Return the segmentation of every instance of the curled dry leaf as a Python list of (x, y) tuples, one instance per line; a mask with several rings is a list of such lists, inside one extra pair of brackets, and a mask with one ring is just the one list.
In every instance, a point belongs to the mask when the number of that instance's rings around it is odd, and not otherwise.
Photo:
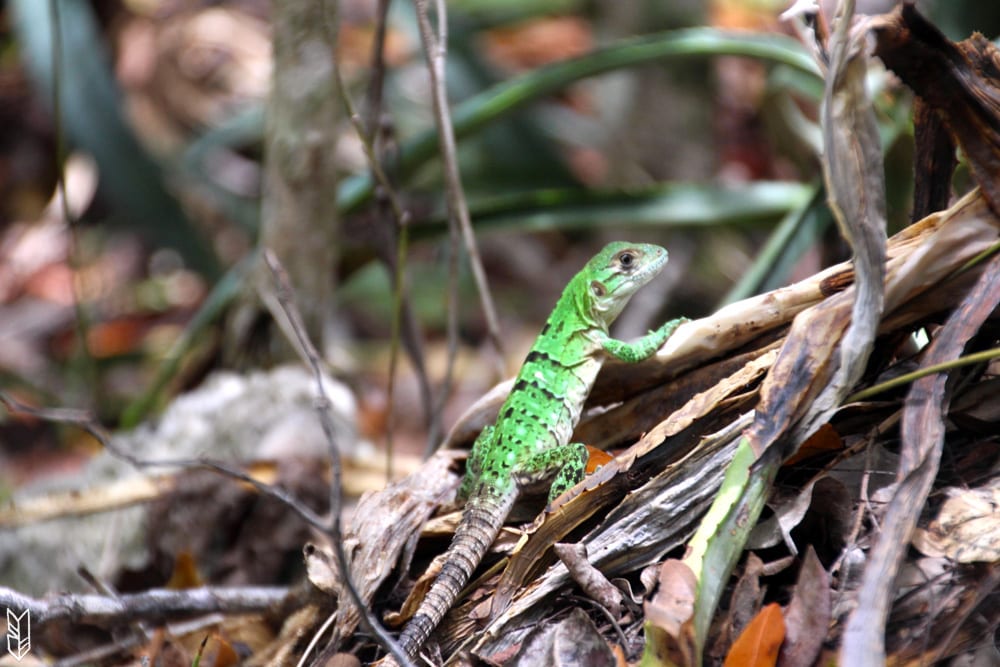
[(994, 479), (990, 485), (974, 489), (951, 488), (946, 491), (948, 498), (942, 506), (936, 518), (924, 529), (917, 529), (912, 540), (914, 546), (929, 557), (945, 557), (959, 563), (985, 562), (990, 563), (1000, 561), (1000, 481)]
[(658, 664), (694, 665), (698, 663), (693, 623), (694, 606), (697, 593), (697, 580), (690, 568), (680, 560), (668, 559), (660, 568), (658, 588), (644, 606), (647, 629), (646, 653), (655, 657)]
[(585, 593), (609, 611), (614, 619), (620, 618), (624, 608), (624, 597), (621, 591), (604, 576), (599, 570), (589, 563), (585, 544), (571, 544), (561, 543), (554, 545), (554, 549), (559, 558), (567, 567), (574, 580)]

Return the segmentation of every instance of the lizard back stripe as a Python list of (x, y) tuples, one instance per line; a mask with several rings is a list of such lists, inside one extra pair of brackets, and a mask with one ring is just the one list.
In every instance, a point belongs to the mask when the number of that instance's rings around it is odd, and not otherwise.
[(532, 349), (528, 354), (525, 360), (525, 365), (540, 362), (538, 361), (543, 361), (555, 367), (561, 367), (557, 359), (553, 357), (546, 351), (539, 349)]

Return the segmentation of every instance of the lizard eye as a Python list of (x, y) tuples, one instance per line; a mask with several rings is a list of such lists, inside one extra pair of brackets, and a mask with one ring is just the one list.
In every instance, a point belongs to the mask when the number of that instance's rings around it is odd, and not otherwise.
[(621, 253), (618, 258), (619, 262), (623, 268), (629, 268), (633, 266), (634, 260), (634, 255), (630, 252), (625, 251)]

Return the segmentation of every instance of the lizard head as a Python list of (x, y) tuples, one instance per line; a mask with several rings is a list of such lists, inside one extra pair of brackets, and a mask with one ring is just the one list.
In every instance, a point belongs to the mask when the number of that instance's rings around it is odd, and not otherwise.
[(667, 263), (669, 253), (658, 245), (621, 242), (612, 242), (590, 260), (580, 275), (586, 279), (586, 291), (590, 301), (590, 315), (607, 325), (615, 320), (634, 293), (659, 273)]

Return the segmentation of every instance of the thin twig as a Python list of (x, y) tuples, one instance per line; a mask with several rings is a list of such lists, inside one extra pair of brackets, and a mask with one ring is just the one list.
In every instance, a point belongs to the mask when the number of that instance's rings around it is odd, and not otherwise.
[(367, 131), (362, 136), (377, 150), (379, 145), (382, 109), (384, 76), (386, 71), (384, 49), (388, 15), (391, 0), (379, 0), (376, 11), (376, 23), (372, 51), (372, 64), (367, 97), (367, 110), (368, 120), (365, 126)]
[(275, 255), (268, 249), (263, 254), (265, 262), (272, 273), (277, 301), (295, 337), (296, 349), (304, 356), (303, 360), (313, 373), (316, 383), (316, 407), (323, 431), (328, 443), (331, 473), (329, 522), (321, 531), (330, 538), (348, 597), (357, 609), (360, 618), (366, 628), (401, 665), (409, 665), (403, 652), (396, 641), (378, 621), (363, 600), (354, 583), (349, 563), (343, 544), (340, 521), (342, 503), (341, 492), (342, 466), (340, 451), (336, 436), (331, 402), (325, 390), (320, 356), (307, 334), (298, 309), (293, 300), (291, 287), (286, 273)]
[(496, 364), (498, 379), (505, 376), (503, 346), (501, 341), (498, 318), (478, 250), (459, 173), (454, 132), (447, 96), (445, 73), (447, 46), (447, 18), (444, 0), (437, 0), (438, 36), (433, 34), (428, 14), (428, 0), (414, 0), (423, 49), (430, 79), (435, 120), (438, 130), (439, 147), (443, 163), (447, 194), (449, 218), (458, 222), (486, 321), (489, 336), (496, 352)]
[[(392, 318), (390, 336), (390, 353), (387, 389), (386, 458), (386, 478), (391, 482), (393, 475), (393, 457), (394, 451), (393, 440), (396, 424), (396, 411), (395, 407), (396, 383), (399, 355), (399, 343), (401, 334), (404, 304), (404, 291), (406, 287), (404, 270), (409, 244), (409, 225), (399, 225), (396, 241), (395, 277)], [(422, 367), (422, 363), (414, 359), (416, 369)], [(430, 410), (430, 398), (428, 394), (426, 408)]]
[[(447, 354), (445, 371), (436, 403), (432, 408), (424, 454), (425, 459), (430, 457), (440, 444), (441, 423), (444, 407), (452, 392), (454, 377), (454, 369), (458, 351), (459, 268), (461, 235), (457, 222), (460, 218), (454, 214), (449, 198), (448, 229), (449, 233), (448, 254), (448, 285), (446, 309), (446, 340)], [(447, 45), (447, 18), (446, 9), (443, 2), (438, 2), (436, 6), (438, 17), (438, 44)], [(439, 128), (447, 127), (453, 135), (453, 129), (450, 120), (450, 110), (445, 102), (444, 111), (449, 117), (446, 123), (439, 123)], [(474, 272), (477, 266), (481, 267), (477, 252), (470, 252)], [(460, 180), (459, 180), (459, 201), (468, 218)], [(500, 359), (499, 376), (504, 376), (502, 349), (498, 347), (497, 352)], [(433, 64), (429, 64), (432, 86), (437, 87)], [(442, 65), (440, 80), (440, 86), (446, 90), (444, 79), (444, 69)], [(441, 138), (442, 154), (446, 157), (445, 140)], [(441, 62), (444, 62), (446, 53), (441, 52)], [(425, 54), (429, 52), (425, 43)]]
[(599, 602), (589, 597), (574, 595), (567, 595), (568, 599), (591, 605), (602, 613), (614, 629), (618, 637), (622, 649), (625, 650), (629, 647), (629, 643), (624, 631), (620, 624), (611, 611)]
[(445, 371), (436, 403), (432, 410), (432, 420), (429, 426), (424, 456), (428, 458), (434, 453), (441, 442), (441, 424), (444, 407), (452, 392), (454, 380), (454, 369), (458, 351), (458, 334), (459, 280), (458, 276), (459, 264), (459, 232), (454, 224), (449, 224), (448, 265), (448, 277), (446, 335), (447, 354)]
[[(374, 140), (368, 138), (364, 126), (343, 80), (339, 66), (335, 68), (339, 92), (351, 122), (359, 138), (370, 168), (380, 186), (379, 191), (389, 203), (395, 219), (396, 233), (396, 258), (390, 267), (394, 277), (394, 294), (390, 335), (390, 351), (387, 393), (387, 409), (389, 422), (386, 429), (386, 477), (392, 479), (394, 449), (392, 440), (395, 429), (395, 381), (397, 373), (401, 332), (404, 313), (404, 304), (408, 298), (405, 276), (406, 258), (408, 254), (410, 213), (402, 204), (399, 196), (389, 179), (375, 153)], [(414, 366), (421, 377), (421, 388), (428, 424), (433, 421), (431, 404), (430, 387), (425, 368), (415, 357)], [(413, 357), (420, 353), (414, 345)]]
[[(451, 393), (454, 377), (454, 366), (458, 351), (459, 265), (459, 251), (460, 235), (455, 223), (456, 216), (452, 214), (449, 219), (447, 319), (446, 329), (447, 351), (446, 368), (437, 402), (432, 411), (433, 419), (429, 429), (425, 451), (425, 459), (430, 457), (439, 445), (441, 419), (445, 405)], [(432, 86), (445, 92), (443, 107), (448, 121), (443, 125), (451, 135), (452, 159), (456, 176), (458, 176), (453, 126), (450, 119), (450, 109), (447, 104), (445, 72), (447, 41), (447, 12), (444, 0), (435, 0), (438, 22), (438, 48), (440, 55), (439, 83), (434, 83), (434, 74), (431, 74)], [(471, 238), (471, 224), (460, 178), (456, 178), (459, 209), (464, 212), (463, 230), (468, 228)], [(499, 361), (499, 379), (505, 375), (502, 347), (496, 345), (499, 338), (499, 325), (492, 332)], [(481, 270), (481, 263), (473, 240), (473, 249), (469, 254), (474, 273), (477, 267)], [(483, 307), (493, 311), (495, 321), (495, 307), (484, 302)], [(484, 287), (489, 297), (488, 286)], [(457, 219), (463, 220), (461, 213)], [(486, 319), (489, 323), (489, 312)]]
[[(391, 262), (388, 251), (389, 238), (378, 242), (387, 244), (382, 259), (390, 269), (394, 285), (391, 323), (388, 377), (386, 392), (387, 423), (385, 432), (386, 462), (386, 479), (391, 480), (394, 472), (395, 385), (404, 312), (407, 302), (405, 272), (409, 238), (408, 217), (404, 218), (394, 189), (385, 174), (379, 157), (384, 157), (383, 128), (381, 120), (385, 66), (384, 48), (390, 0), (379, 0), (376, 12), (376, 27), (373, 43), (371, 77), (369, 83), (366, 112), (369, 117), (363, 128), (354, 120), (357, 116), (353, 110), (349, 95), (341, 80), (340, 87), (351, 118), (364, 149), (371, 171), (381, 187), (376, 189), (376, 213), (380, 226), (388, 228), (384, 214), (384, 201), (387, 196), (395, 214), (395, 228), (388, 231), (396, 249), (396, 260)], [(415, 370), (420, 378), (426, 416), (430, 422), (431, 411), (431, 390), (425, 367), (417, 357), (419, 352), (415, 347), (412, 351)]]
[(373, 140), (368, 138), (365, 127), (342, 77), (342, 73), (339, 66), (334, 68), (337, 86), (343, 104), (348, 112), (349, 119), (361, 141), (361, 146), (369, 166), (378, 184), (383, 191), (390, 204), (398, 226), (402, 229), (409, 224), (411, 217), (409, 212), (402, 204), (398, 194), (389, 179), (375, 153), (375, 146)]

